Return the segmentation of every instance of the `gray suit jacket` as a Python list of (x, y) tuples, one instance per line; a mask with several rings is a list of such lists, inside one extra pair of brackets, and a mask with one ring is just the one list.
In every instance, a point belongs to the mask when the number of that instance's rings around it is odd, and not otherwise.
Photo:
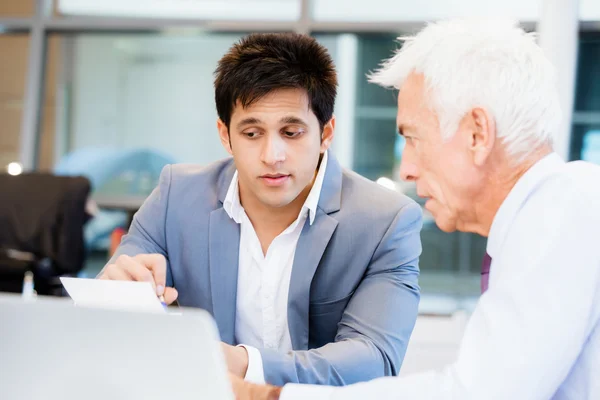
[[(286, 353), (260, 348), (266, 381), (281, 386), (287, 382), (343, 385), (398, 373), (416, 320), (419, 299), (418, 260), (421, 252), (420, 231), (422, 224), (421, 208), (410, 199), (342, 168), (330, 152), (314, 225), (306, 223), (299, 239), (293, 263), (288, 302), (288, 325), (294, 351)], [(208, 166), (176, 165), (164, 167), (159, 184), (136, 214), (129, 231), (111, 261), (122, 254), (161, 253), (168, 259), (167, 283), (179, 291), (178, 304), (208, 310), (215, 318), (223, 342), (234, 344), (240, 229), (223, 208), (223, 202), (235, 170), (232, 160), (227, 159)]]

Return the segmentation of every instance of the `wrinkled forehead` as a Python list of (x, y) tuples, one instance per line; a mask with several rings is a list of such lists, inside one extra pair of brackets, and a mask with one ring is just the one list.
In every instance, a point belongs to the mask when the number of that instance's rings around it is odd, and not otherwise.
[(397, 111), (396, 122), (398, 127), (407, 126), (411, 126), (418, 122), (418, 110), (413, 103), (409, 102), (403, 102), (400, 96), (397, 103), (398, 108)]

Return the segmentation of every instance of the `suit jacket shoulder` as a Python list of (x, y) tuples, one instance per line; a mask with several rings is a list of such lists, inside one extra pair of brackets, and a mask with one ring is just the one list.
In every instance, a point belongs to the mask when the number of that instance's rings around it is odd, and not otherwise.
[(202, 166), (191, 164), (175, 164), (171, 165), (171, 170), (169, 198), (180, 206), (191, 207), (188, 209), (194, 209), (199, 210), (204, 209), (211, 211), (222, 206), (219, 201), (224, 200), (226, 194), (232, 178), (235, 172), (235, 167), (232, 158), (228, 158), (217, 161), (206, 166)]
[(417, 203), (406, 195), (382, 186), (352, 171), (347, 170), (343, 170), (343, 175), (341, 193), (341, 205), (338, 219), (349, 219), (353, 221), (359, 221), (363, 224), (368, 221), (369, 225), (374, 227), (378, 225), (383, 225), (388, 226), (394, 218), (404, 207), (412, 205), (418, 207)]

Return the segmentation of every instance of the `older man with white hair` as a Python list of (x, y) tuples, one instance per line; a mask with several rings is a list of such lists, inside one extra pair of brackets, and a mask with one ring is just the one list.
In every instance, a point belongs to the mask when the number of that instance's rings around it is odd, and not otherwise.
[(579, 161), (566, 164), (552, 149), (552, 138), (558, 131), (560, 113), (552, 66), (531, 36), (512, 23), (493, 21), (478, 22), (453, 20), (429, 25), (414, 37), (406, 38), (404, 46), (370, 78), (374, 83), (399, 89), (397, 122), (399, 131), (406, 139), (400, 172), (402, 179), (416, 182), (418, 194), (428, 199), (425, 206), (433, 215), (441, 230), (475, 232), (488, 237), (488, 262), (482, 275), (483, 294), (468, 323), (456, 362), (443, 369), (400, 378), (386, 378), (340, 388), (294, 385), (279, 388), (258, 386), (237, 380), (233, 382), (238, 398), (294, 400), (299, 399), (512, 399), (600, 399), (600, 250), (600, 167)]

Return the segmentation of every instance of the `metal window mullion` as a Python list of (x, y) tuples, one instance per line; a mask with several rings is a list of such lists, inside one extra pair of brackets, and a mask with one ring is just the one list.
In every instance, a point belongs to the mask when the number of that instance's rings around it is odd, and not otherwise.
[(312, 13), (313, 0), (300, 0), (300, 17), (296, 25), (295, 32), (302, 34), (310, 34), (311, 31)]
[(47, 49), (47, 42), (43, 22), (47, 9), (48, 3), (44, 0), (36, 0), (36, 13), (33, 18), (31, 27), (26, 80), (25, 84), (24, 103), (22, 115), (20, 143), (20, 161), (26, 171), (35, 170), (38, 164), (38, 150), (40, 125), (42, 117), (42, 100), (44, 95), (45, 83), (45, 61)]
[(0, 18), (0, 34), (11, 33), (26, 33), (30, 31), (33, 24), (33, 19), (29, 18)]
[(45, 21), (47, 31), (55, 33), (113, 32), (129, 32), (162, 31), (173, 29), (186, 29), (213, 32), (242, 32), (265, 31), (290, 31), (296, 29), (297, 22), (285, 21), (227, 21), (184, 19), (159, 19), (137, 18), (114, 18), (92, 17), (66, 17), (64, 18), (50, 18)]

